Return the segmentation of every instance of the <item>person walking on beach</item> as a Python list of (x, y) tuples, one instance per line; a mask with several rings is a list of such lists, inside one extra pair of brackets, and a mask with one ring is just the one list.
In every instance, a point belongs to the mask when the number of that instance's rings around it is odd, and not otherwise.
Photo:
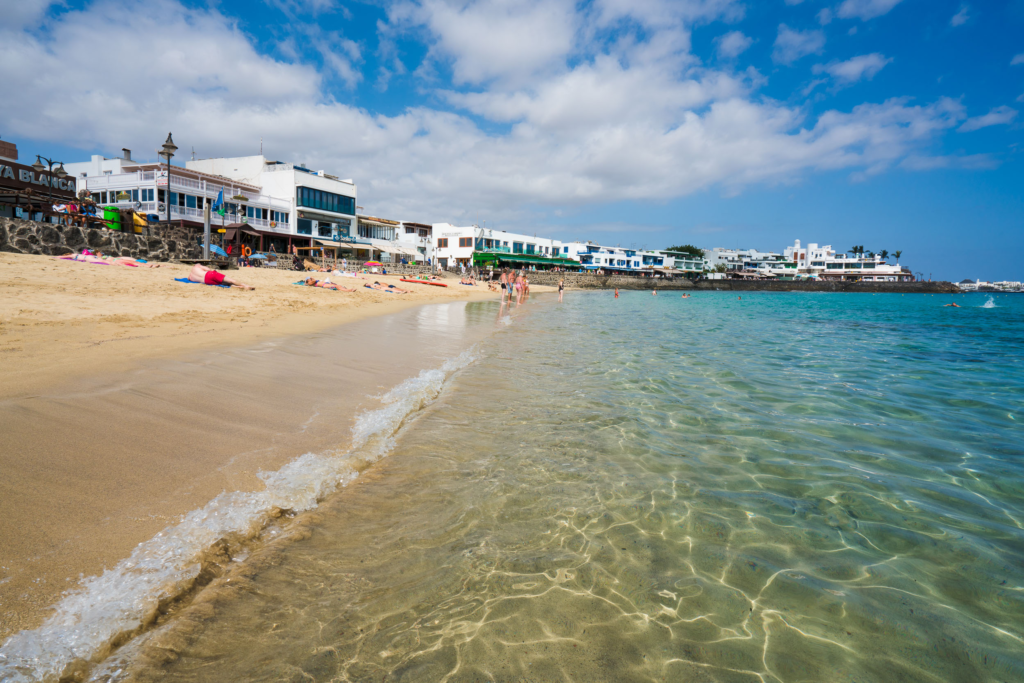
[(558, 292), (559, 296), (558, 300), (560, 304), (563, 299), (564, 283), (564, 279), (560, 279), (558, 285)]

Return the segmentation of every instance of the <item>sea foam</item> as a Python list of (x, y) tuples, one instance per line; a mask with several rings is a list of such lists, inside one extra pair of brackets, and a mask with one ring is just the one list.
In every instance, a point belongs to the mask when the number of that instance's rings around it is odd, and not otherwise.
[(100, 659), (112, 642), (151, 623), (161, 602), (189, 590), (201, 570), (200, 558), (205, 550), (224, 538), (252, 538), (282, 511), (301, 512), (314, 508), (325, 496), (355, 480), (363, 468), (387, 455), (394, 446), (396, 433), (408, 417), (437, 398), (449, 376), (477, 360), (473, 348), (444, 363), (440, 368), (425, 370), (380, 397), (384, 407), (359, 415), (352, 430), (352, 444), (350, 450), (305, 454), (275, 472), (259, 472), (265, 486), (263, 491), (223, 493), (136, 548), (129, 557), (101, 575), (86, 579), (76, 588), (67, 592), (41, 627), (13, 635), (0, 649), (0, 682), (9, 683), (56, 680), (74, 663)]

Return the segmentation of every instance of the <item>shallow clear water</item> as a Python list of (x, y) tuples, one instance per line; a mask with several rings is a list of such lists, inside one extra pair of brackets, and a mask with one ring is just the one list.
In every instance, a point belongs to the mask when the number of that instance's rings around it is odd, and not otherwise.
[(439, 398), (402, 427), (390, 455), (292, 524), (214, 585), (178, 618), (140, 638), (94, 672), (95, 678), (180, 681), (1019, 681), (1024, 675), (1024, 348), (1024, 297), (956, 297), (964, 309), (943, 308), (940, 296), (698, 293), (691, 297), (572, 292), (561, 305), (541, 296), (508, 317), (493, 308), (500, 330), (478, 346), (478, 360), (450, 378)]

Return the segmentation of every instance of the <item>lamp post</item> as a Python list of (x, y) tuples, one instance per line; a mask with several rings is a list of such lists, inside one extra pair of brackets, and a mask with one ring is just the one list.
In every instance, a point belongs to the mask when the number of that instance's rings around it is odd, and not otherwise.
[(170, 184), (170, 174), (171, 160), (177, 148), (173, 141), (171, 133), (170, 132), (161, 150), (158, 150), (158, 155), (166, 159), (167, 165), (167, 183), (165, 191), (166, 222), (170, 225)]
[[(53, 176), (62, 179), (68, 175), (65, 170), (62, 162), (56, 161), (37, 155), (37, 161), (31, 166), (37, 173), (42, 174), (45, 169), (50, 177), (47, 187), (51, 187)], [(60, 164), (55, 172), (53, 169), (54, 164)], [(48, 201), (52, 199), (51, 194), (47, 192), (47, 197)], [(45, 167), (43, 162), (46, 162)]]

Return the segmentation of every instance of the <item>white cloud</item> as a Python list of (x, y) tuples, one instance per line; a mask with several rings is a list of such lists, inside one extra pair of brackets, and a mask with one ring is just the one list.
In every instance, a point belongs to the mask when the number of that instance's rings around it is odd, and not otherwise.
[(1010, 107), (1005, 105), (993, 109), (987, 114), (981, 116), (969, 118), (962, 124), (958, 130), (960, 132), (969, 132), (978, 130), (990, 126), (1008, 124), (1012, 122), (1019, 113)]
[(820, 25), (824, 26), (830, 24), (834, 16), (832, 10), (828, 8), (824, 8), (820, 10), (816, 16), (818, 21)]
[(790, 64), (807, 55), (821, 52), (826, 41), (824, 32), (819, 30), (798, 31), (790, 28), (784, 24), (779, 24), (778, 33), (774, 46), (772, 57), (775, 63)]
[(717, 47), (717, 51), (720, 57), (727, 59), (731, 59), (736, 57), (750, 47), (753, 42), (753, 40), (739, 31), (733, 31), (723, 35), (716, 39)]
[(402, 2), (388, 8), (390, 21), (399, 25), (425, 27), (433, 38), (432, 55), (451, 61), (455, 83), (460, 84), (477, 84), (495, 79), (519, 83), (560, 64), (573, 47), (574, 36), (578, 28), (578, 18), (572, 0), (476, 0), (468, 3), (455, 0), (424, 0), (418, 3)]
[(0, 0), (0, 17), (2, 17), (2, 24), (11, 30), (19, 29), (25, 27), (39, 25), (51, 5), (55, 4), (58, 0)]
[(962, 4), (958, 12), (951, 18), (950, 23), (951, 26), (956, 27), (962, 25), (968, 21), (970, 17), (969, 14), (969, 8), (967, 4)]
[(1010, 65), (1013, 66), (1017, 65), (1024, 64), (1024, 53), (1016, 55), (1011, 59)]
[(661, 28), (714, 20), (737, 21), (744, 16), (745, 9), (741, 0), (597, 0), (596, 5), (599, 23), (605, 25), (629, 18), (649, 28)]
[(842, 18), (857, 18), (866, 21), (886, 14), (903, 0), (844, 0), (837, 10), (838, 16)]
[[(81, 11), (66, 12), (37, 33), (0, 26), (0, 80), (20, 98), (0, 98), (0, 122), (6, 139), (28, 138), (92, 150), (136, 149), (138, 158), (150, 156), (170, 129), (183, 149), (194, 147), (201, 156), (253, 155), (262, 136), (268, 154), (357, 179), (361, 204), (377, 214), (423, 221), (462, 221), (481, 214), (515, 229), (534, 220), (521, 208), (595, 205), (620, 200), (664, 200), (715, 187), (735, 193), (750, 185), (790, 183), (818, 170), (878, 173), (913, 157), (920, 166), (938, 138), (964, 121), (963, 105), (948, 98), (917, 107), (900, 98), (809, 118), (807, 110), (760, 97), (761, 76), (751, 68), (741, 75), (705, 68), (679, 54), (682, 33), (674, 27), (615, 50), (585, 54), (579, 42), (569, 41), (573, 64), (550, 57), (531, 68), (540, 75), (526, 86), (512, 86), (502, 56), (480, 73), (503, 74), (500, 84), (484, 83), (474, 92), (428, 91), (457, 109), (453, 112), (416, 105), (394, 116), (378, 115), (337, 101), (324, 91), (322, 75), (311, 65), (285, 62), (262, 55), (233, 21), (215, 10), (184, 7), (174, 0), (150, 0), (145, 13), (129, 11), (129, 0), (101, 0)], [(96, 36), (115, 34), (148, 35), (145, 59), (125, 59), (121, 42), (96, 40)], [(352, 59), (353, 51), (337, 50), (337, 56)]]
[(870, 80), (892, 60), (879, 53), (872, 53), (865, 55), (857, 56), (845, 61), (831, 63), (824, 65), (817, 65), (812, 69), (815, 74), (828, 73), (840, 86), (850, 85), (863, 79)]
[(336, 0), (265, 0), (270, 4), (277, 7), (290, 16), (294, 16), (300, 14), (310, 14), (315, 15), (336, 9)]

